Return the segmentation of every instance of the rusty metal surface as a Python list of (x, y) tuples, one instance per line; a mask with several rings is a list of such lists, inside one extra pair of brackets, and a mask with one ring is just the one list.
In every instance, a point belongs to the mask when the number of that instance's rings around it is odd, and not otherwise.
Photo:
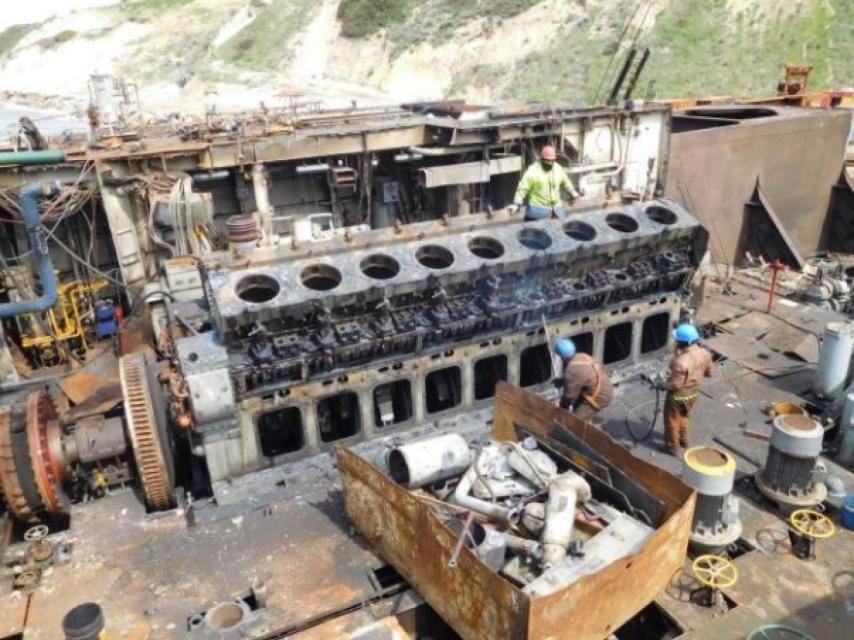
[(148, 504), (157, 509), (164, 509), (171, 505), (173, 500), (173, 475), (170, 471), (167, 455), (168, 451), (163, 445), (145, 366), (144, 357), (140, 352), (124, 355), (120, 361), (120, 375), (124, 400), (126, 424), (132, 447), (140, 482)]
[(51, 514), (66, 513), (68, 501), (62, 489), (62, 474), (61, 461), (57, 452), (58, 440), (57, 422), (58, 416), (56, 408), (49, 394), (45, 391), (34, 391), (27, 398), (27, 415), (26, 426), (30, 457), (37, 486), (46, 511)]
[[(267, 605), (246, 637), (261, 637), (272, 631), (296, 627), (305, 621), (331, 611), (342, 610), (376, 593), (367, 572), (383, 563), (351, 536), (338, 494), (324, 489), (262, 508), (248, 508), (241, 514), (189, 528), (180, 509), (153, 516), (147, 515), (136, 496), (129, 492), (72, 508), (72, 528), (53, 537), (72, 542), (71, 563), (55, 566), (32, 594), (26, 626), (27, 637), (58, 638), (62, 616), (75, 605), (88, 600), (100, 602), (106, 613), (108, 637), (152, 640), (187, 637), (187, 619), (218, 602), (247, 595), (254, 580), (265, 579), (267, 586)], [(5, 582), (0, 587), (0, 617), (17, 612), (19, 597), (9, 592)]]
[(704, 341), (704, 345), (712, 351), (725, 357), (751, 370), (769, 377), (774, 377), (787, 374), (803, 366), (803, 362), (793, 360), (768, 348), (762, 341), (735, 335), (722, 333)]
[(81, 370), (61, 380), (59, 386), (62, 391), (71, 402), (76, 405), (82, 404), (98, 393), (101, 389), (115, 384), (115, 380), (89, 371)]
[(710, 228), (715, 259), (730, 263), (738, 258), (736, 253), (745, 220), (745, 203), (749, 201), (759, 180), (768, 202), (778, 214), (780, 222), (788, 230), (797, 249), (806, 256), (820, 248), (822, 225), (829, 206), (832, 187), (840, 175), (851, 116), (848, 110), (822, 110), (773, 107), (778, 116), (744, 120), (732, 125), (676, 133), (672, 137), (667, 179), (666, 195), (686, 205)]
[(37, 516), (22, 489), (19, 478), (19, 472), (14, 451), (15, 442), (11, 430), (12, 415), (10, 406), (0, 406), (0, 484), (5, 504), (12, 513), (24, 522), (38, 522)]
[(624, 558), (550, 596), (531, 599), (528, 638), (605, 638), (646, 605), (667, 585), (673, 573), (682, 566), (686, 554), (695, 500), (695, 494), (677, 478), (657, 466), (637, 457), (597, 428), (578, 419), (542, 398), (505, 383), (498, 383), (492, 436), (498, 439), (516, 439), (522, 429), (548, 442), (556, 430), (567, 429), (611, 461), (665, 503), (665, 519), (638, 553)]
[(463, 549), (457, 569), (447, 567), (456, 539), (427, 506), (354, 453), (342, 447), (335, 449), (343, 484), (347, 514), (371, 545), (394, 566), (463, 638), (573, 638), (579, 640), (608, 637), (615, 629), (650, 602), (684, 560), (695, 500), (693, 492), (670, 474), (633, 456), (600, 431), (580, 421), (540, 397), (504, 383), (498, 383), (492, 436), (497, 439), (516, 439), (518, 426), (549, 442), (553, 428), (568, 428), (601, 454), (609, 457), (665, 503), (666, 520), (640, 552), (621, 560), (559, 592), (544, 598), (530, 598), (479, 561), (469, 549)]
[(525, 638), (527, 599), (519, 590), (483, 564), (469, 548), (462, 549), (456, 570), (449, 567), (449, 560), (457, 538), (423, 502), (397, 485), (356, 454), (339, 446), (335, 452), (341, 474), (347, 515), (366, 539), (431, 605), (463, 638)]
[(103, 414), (121, 403), (123, 398), (121, 384), (115, 381), (106, 381), (105, 385), (99, 382), (97, 387), (90, 387), (91, 393), (87, 395), (81, 403), (74, 406), (67, 412), (60, 417), (63, 422), (69, 424), (88, 416)]

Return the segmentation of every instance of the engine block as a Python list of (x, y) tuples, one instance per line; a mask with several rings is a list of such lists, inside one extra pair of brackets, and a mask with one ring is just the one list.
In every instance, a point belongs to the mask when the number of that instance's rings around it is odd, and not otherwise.
[(629, 206), (618, 210), (574, 215), (569, 222), (520, 223), (511, 219), (474, 216), (445, 229), (438, 222), (411, 226), (403, 240), (390, 233), (374, 232), (339, 251), (318, 247), (308, 255), (273, 264), (260, 264), (234, 270), (215, 262), (208, 271), (208, 295), (217, 331), (227, 347), (240, 350), (231, 360), (231, 370), (239, 396), (276, 384), (293, 384), (382, 359), (402, 357), (543, 324), (548, 321), (661, 292), (676, 292), (697, 265), (697, 241), (704, 233), (695, 220), (674, 203), (657, 203), (645, 207)]
[[(340, 439), (371, 437), (373, 431), (428, 419), (429, 415), (467, 406), (488, 398), (497, 379), (544, 384), (552, 379), (551, 355), (543, 336), (591, 331), (578, 344), (612, 364), (664, 347), (686, 288), (706, 248), (706, 230), (675, 202), (659, 201), (574, 214), (567, 220), (525, 221), (505, 211), (345, 235), (305, 246), (261, 247), (249, 252), (221, 252), (205, 258), (202, 268), (212, 331), (175, 341), (181, 369), (189, 389), (197, 436), (204, 440), (205, 455), (214, 481), (241, 473), (240, 465), (263, 466), (265, 459), (313, 454)], [(657, 335), (645, 327), (604, 340), (604, 332), (627, 312), (638, 325), (647, 314), (657, 317)], [(518, 354), (495, 354), (489, 364), (467, 349), (517, 345)], [(466, 367), (441, 373), (432, 372), (435, 363), (463, 361)], [(235, 447), (242, 440), (243, 453), (218, 454), (210, 449)], [(538, 354), (511, 364), (527, 347), (536, 348)], [(412, 370), (419, 371), (419, 381), (400, 386)], [(270, 438), (287, 444), (265, 446)]]

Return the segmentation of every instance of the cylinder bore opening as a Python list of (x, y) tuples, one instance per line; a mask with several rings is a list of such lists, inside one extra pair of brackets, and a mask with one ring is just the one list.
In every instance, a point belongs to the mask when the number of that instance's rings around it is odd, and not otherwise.
[(454, 260), (453, 254), (447, 249), (438, 245), (425, 245), (418, 249), (415, 256), (418, 262), (424, 266), (431, 269), (444, 269), (449, 267), (453, 264)]
[(645, 209), (645, 215), (654, 222), (664, 225), (672, 225), (676, 223), (678, 219), (676, 215), (671, 209), (661, 206), (650, 206)]
[(579, 221), (570, 221), (562, 227), (567, 236), (579, 241), (589, 241), (594, 240), (597, 234), (595, 229), (592, 225)]
[(622, 233), (631, 233), (637, 231), (639, 227), (638, 223), (635, 219), (628, 215), (619, 213), (614, 213), (606, 215), (605, 222), (613, 229)]
[(244, 620), (245, 614), (243, 608), (236, 603), (228, 602), (216, 605), (208, 611), (205, 617), (206, 624), (209, 629), (216, 631), (226, 631), (231, 630), (239, 626)]
[(501, 242), (494, 238), (486, 236), (480, 236), (469, 241), (468, 246), (469, 250), (476, 256), (483, 259), (496, 259), (500, 257), (504, 254), (504, 247)]
[(255, 303), (262, 303), (270, 301), (278, 295), (280, 291), (280, 286), (277, 280), (270, 276), (262, 274), (252, 274), (244, 277), (239, 280), (235, 288), (235, 292), (238, 298), (246, 302)]
[(712, 467), (726, 466), (728, 458), (725, 453), (710, 447), (699, 447), (694, 451), (693, 450), (692, 455), (697, 462), (705, 466)]
[(343, 278), (339, 270), (329, 265), (319, 264), (306, 267), (301, 274), (301, 281), (303, 285), (310, 289), (320, 291), (328, 291), (338, 286)]
[(518, 235), (519, 242), (525, 247), (534, 250), (544, 250), (548, 248), (552, 245), (552, 239), (546, 232), (540, 229), (528, 228), (520, 231)]
[(817, 425), (816, 421), (807, 416), (794, 414), (780, 416), (778, 419), (782, 425), (790, 429), (800, 431), (811, 431), (815, 429)]
[(395, 449), (389, 455), (389, 472), (391, 479), (400, 484), (405, 485), (409, 482), (410, 476), (408, 466), (404, 456), (400, 451)]
[(368, 277), (373, 279), (386, 280), (394, 277), (400, 272), (400, 264), (393, 257), (383, 254), (373, 254), (366, 257), (361, 261), (360, 266), (361, 271)]

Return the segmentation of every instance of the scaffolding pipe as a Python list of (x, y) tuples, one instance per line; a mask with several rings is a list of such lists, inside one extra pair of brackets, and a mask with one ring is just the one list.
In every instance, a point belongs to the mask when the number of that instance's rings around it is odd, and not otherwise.
[(41, 282), (43, 292), (41, 296), (31, 299), (0, 304), (0, 318), (13, 317), (24, 313), (41, 312), (48, 310), (56, 304), (58, 296), (57, 289), (57, 282), (44, 230), (41, 225), (38, 203), (39, 197), (43, 195), (52, 195), (58, 191), (58, 187), (45, 185), (37, 182), (28, 184), (21, 190), (21, 207), (26, 226), (27, 236), (29, 247), (33, 254), (36, 264), (36, 270)]

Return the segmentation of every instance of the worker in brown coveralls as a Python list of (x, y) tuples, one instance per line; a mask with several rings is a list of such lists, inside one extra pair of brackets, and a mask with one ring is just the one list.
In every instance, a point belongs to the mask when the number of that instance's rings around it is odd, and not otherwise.
[(574, 342), (567, 338), (561, 338), (555, 343), (554, 350), (561, 358), (564, 365), (563, 372), (563, 388), (560, 403), (561, 408), (572, 409), (575, 416), (588, 422), (612, 401), (614, 394), (614, 389), (610, 378), (602, 365), (586, 353), (577, 353)]
[(676, 351), (670, 363), (667, 379), (658, 386), (667, 391), (664, 408), (665, 443), (667, 451), (672, 455), (678, 455), (678, 446), (685, 448), (689, 447), (690, 414), (696, 403), (702, 378), (712, 376), (714, 372), (713, 362), (710, 352), (698, 344), (700, 335), (692, 324), (682, 323), (674, 330), (673, 335), (676, 342)]

